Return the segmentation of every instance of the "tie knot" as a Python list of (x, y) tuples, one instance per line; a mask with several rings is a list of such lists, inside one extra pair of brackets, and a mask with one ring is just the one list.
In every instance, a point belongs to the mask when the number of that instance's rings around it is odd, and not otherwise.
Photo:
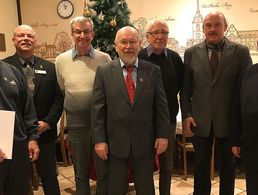
[(134, 68), (136, 67), (132, 65), (125, 65), (125, 68), (127, 72), (132, 73)]

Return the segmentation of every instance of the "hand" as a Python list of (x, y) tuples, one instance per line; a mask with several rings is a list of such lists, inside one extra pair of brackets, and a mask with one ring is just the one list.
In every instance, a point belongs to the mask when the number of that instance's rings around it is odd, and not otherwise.
[(29, 157), (31, 161), (34, 161), (38, 159), (39, 153), (40, 151), (36, 140), (29, 140), (28, 145)]
[(0, 163), (3, 162), (6, 157), (5, 153), (0, 149)]
[(194, 135), (191, 128), (192, 126), (195, 127), (196, 127), (196, 124), (194, 119), (192, 118), (194, 117), (189, 117), (185, 119), (182, 123), (182, 130), (184, 134), (185, 135), (189, 137), (190, 137)]
[(37, 130), (37, 134), (39, 135), (45, 131), (49, 129), (50, 129), (50, 127), (48, 123), (44, 121), (38, 121), (39, 126)]
[(232, 152), (236, 157), (240, 158), (241, 150), (241, 148), (236, 146), (232, 147)]
[(99, 144), (95, 144), (95, 150), (97, 154), (101, 159), (106, 160), (107, 160), (108, 156), (107, 157), (108, 153), (108, 147), (107, 143), (97, 143)]
[(156, 153), (159, 155), (160, 154), (166, 151), (168, 144), (168, 139), (164, 138), (157, 138), (155, 142)]

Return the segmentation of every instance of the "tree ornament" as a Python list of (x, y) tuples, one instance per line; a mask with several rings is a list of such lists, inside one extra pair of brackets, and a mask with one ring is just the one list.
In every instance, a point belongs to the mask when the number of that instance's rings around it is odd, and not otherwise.
[(117, 23), (115, 18), (114, 18), (110, 21), (110, 25), (112, 28), (116, 27)]
[(121, 1), (117, 3), (122, 5), (121, 6), (123, 9), (125, 2), (126, 4), (126, 0), (119, 0)]
[(102, 12), (102, 10), (98, 16), (98, 19), (101, 23), (104, 19), (104, 15), (105, 16)]
[(83, 16), (87, 17), (91, 17), (92, 15), (92, 11), (91, 10), (87, 8), (87, 9), (84, 10), (83, 15)]

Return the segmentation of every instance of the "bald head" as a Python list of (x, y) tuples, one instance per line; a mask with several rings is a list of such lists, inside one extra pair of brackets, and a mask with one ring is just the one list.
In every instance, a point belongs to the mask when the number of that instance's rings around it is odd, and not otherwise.
[(121, 59), (124, 63), (128, 65), (132, 65), (135, 63), (138, 56), (139, 52), (141, 48), (141, 42), (139, 32), (134, 28), (130, 26), (126, 26), (118, 30), (115, 39), (115, 47), (118, 54)]
[(203, 23), (203, 31), (205, 35), (206, 39), (207, 42), (212, 45), (216, 45), (220, 43), (223, 40), (225, 32), (227, 29), (227, 23), (224, 14), (216, 11), (217, 12), (211, 12), (205, 16)]
[(33, 55), (35, 47), (36, 47), (36, 34), (33, 28), (28, 25), (21, 25), (17, 27), (16, 27), (14, 31), (13, 38), (13, 42), (16, 49), (16, 51), (22, 58), (27, 59)]

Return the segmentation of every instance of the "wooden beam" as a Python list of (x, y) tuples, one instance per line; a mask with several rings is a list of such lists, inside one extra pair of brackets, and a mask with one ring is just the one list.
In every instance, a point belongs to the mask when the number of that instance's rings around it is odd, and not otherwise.
[(22, 23), (21, 10), (20, 4), (20, 0), (16, 0), (17, 8), (18, 20), (18, 24), (21, 25)]

